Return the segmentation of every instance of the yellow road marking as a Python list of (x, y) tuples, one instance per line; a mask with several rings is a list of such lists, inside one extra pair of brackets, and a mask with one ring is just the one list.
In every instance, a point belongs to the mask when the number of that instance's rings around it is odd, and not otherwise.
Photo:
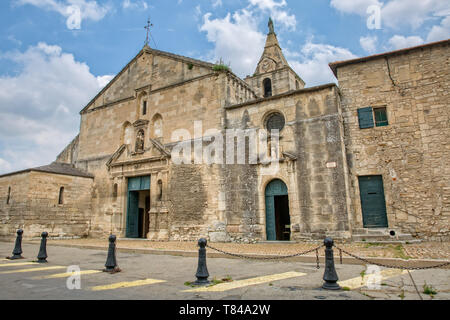
[(44, 276), (33, 277), (32, 279), (38, 280), (39, 279), (45, 279), (58, 278), (62, 278), (69, 277), (75, 275), (85, 275), (98, 273), (103, 272), (100, 270), (84, 270), (77, 273), (75, 272), (70, 272), (55, 274)]
[(291, 278), (296, 277), (305, 276), (307, 273), (293, 272), (285, 272), (287, 273), (276, 274), (247, 279), (217, 284), (217, 285), (185, 290), (182, 292), (220, 292), (234, 289), (254, 285), (261, 284), (269, 282)]
[(33, 262), (17, 262), (19, 263), (10, 262), (12, 263), (0, 264), (0, 267), (16, 266), (31, 265), (35, 265), (39, 263)]
[[(350, 289), (356, 289), (365, 286), (370, 276), (375, 276), (375, 274), (368, 274), (363, 277), (357, 277), (342, 281), (338, 281), (338, 284), (342, 287), (347, 287)], [(407, 270), (393, 269), (385, 269), (380, 272), (381, 280), (380, 278), (381, 281), (393, 277), (400, 275), (407, 274)]]
[(133, 287), (145, 285), (147, 285), (159, 283), (166, 282), (165, 280), (147, 279), (143, 280), (141, 280), (126, 282), (120, 282), (107, 285), (97, 286), (91, 288), (92, 291), (99, 291), (116, 289), (120, 288)]
[(52, 266), (50, 267), (43, 267), (37, 268), (21, 269), (15, 270), (1, 271), (0, 274), (21, 273), (26, 272), (44, 271), (47, 270), (52, 270), (64, 268), (66, 267), (62, 266)]

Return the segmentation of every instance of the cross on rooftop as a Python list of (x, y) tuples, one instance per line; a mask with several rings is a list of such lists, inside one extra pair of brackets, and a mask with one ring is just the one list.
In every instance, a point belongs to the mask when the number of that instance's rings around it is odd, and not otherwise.
[(145, 44), (148, 45), (149, 41), (149, 37), (150, 29), (153, 25), (152, 23), (151, 25), (150, 19), (148, 19), (147, 24), (144, 28), (148, 31), (147, 32)]

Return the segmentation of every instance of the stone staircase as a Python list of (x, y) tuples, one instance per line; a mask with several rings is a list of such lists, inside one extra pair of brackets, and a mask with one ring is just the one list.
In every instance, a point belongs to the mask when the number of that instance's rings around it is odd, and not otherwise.
[(368, 242), (391, 243), (404, 243), (406, 242), (411, 243), (416, 243), (422, 241), (414, 238), (413, 238), (411, 234), (405, 234), (393, 229), (385, 228), (355, 228), (352, 233), (352, 241), (359, 242)]

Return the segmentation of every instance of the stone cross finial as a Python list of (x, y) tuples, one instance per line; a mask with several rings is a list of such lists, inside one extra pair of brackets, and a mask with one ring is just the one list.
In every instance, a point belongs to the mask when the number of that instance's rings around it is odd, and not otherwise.
[(273, 34), (274, 32), (274, 25), (272, 20), (270, 16), (268, 24), (269, 30), (269, 34)]

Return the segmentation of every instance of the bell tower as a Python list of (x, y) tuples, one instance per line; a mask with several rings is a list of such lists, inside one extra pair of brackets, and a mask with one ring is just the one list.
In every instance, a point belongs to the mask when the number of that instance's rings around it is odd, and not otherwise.
[(263, 53), (259, 61), (253, 76), (245, 78), (245, 80), (255, 91), (258, 97), (268, 97), (299, 89), (304, 88), (305, 84), (304, 82), (289, 65), (285, 57), (284, 56), (276, 35), (273, 22), (271, 18), (269, 18), (268, 27), (269, 28)]

